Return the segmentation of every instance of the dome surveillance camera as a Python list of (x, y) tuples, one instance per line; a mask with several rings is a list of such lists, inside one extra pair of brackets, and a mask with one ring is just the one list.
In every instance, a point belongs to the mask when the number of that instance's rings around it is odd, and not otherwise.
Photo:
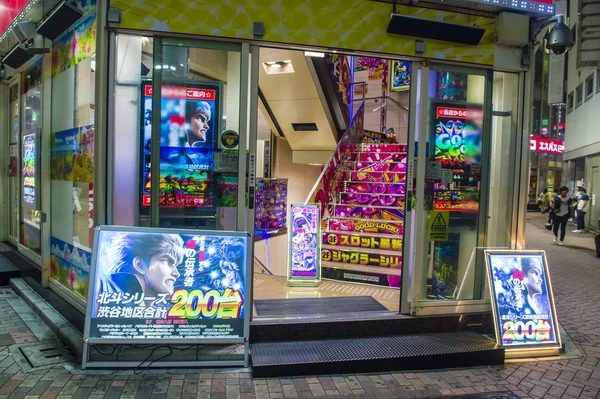
[(574, 42), (572, 33), (568, 26), (564, 24), (562, 16), (558, 16), (556, 24), (552, 28), (548, 34), (547, 38), (547, 42), (546, 46), (548, 50), (554, 54), (559, 55), (565, 54), (573, 46)]

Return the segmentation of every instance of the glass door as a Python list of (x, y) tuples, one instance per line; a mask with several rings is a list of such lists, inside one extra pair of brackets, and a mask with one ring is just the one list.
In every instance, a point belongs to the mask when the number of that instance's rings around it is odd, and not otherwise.
[(41, 58), (29, 67), (22, 75), (22, 117), (20, 150), (21, 162), (21, 193), (20, 200), (21, 204), (20, 219), (20, 244), (40, 255), (41, 249), (41, 221), (40, 158), (40, 145), (42, 122), (42, 60)]
[(408, 208), (412, 214), (406, 240), (410, 246), (408, 257), (412, 257), (411, 286), (412, 297), (411, 312), (420, 314), (437, 313), (454, 313), (459, 311), (457, 302), (482, 299), (484, 283), (484, 261), (482, 249), (485, 245), (485, 229), (487, 217), (489, 158), (489, 135), (491, 116), (491, 72), (447, 66), (428, 66), (424, 63), (417, 66), (418, 83), (414, 101), (417, 105), (410, 142), (415, 142), (412, 165), (407, 168), (414, 179), (413, 199)]
[[(153, 225), (162, 227), (219, 230), (248, 230), (247, 187), (253, 187), (253, 151), (249, 145), (248, 99), (249, 95), (249, 46), (245, 44), (195, 41), (179, 39), (155, 38), (153, 48), (153, 80), (144, 85), (145, 101), (153, 106), (144, 108), (150, 111), (151, 133), (145, 140), (143, 154), (145, 168), (142, 181), (142, 201)], [(246, 174), (247, 163), (251, 166), (252, 173)]]
[(19, 239), (19, 186), (19, 168), (19, 162), (20, 158), (19, 153), (20, 125), (20, 89), (18, 77), (14, 84), (9, 86), (9, 202), (9, 238), (13, 244), (18, 245)]

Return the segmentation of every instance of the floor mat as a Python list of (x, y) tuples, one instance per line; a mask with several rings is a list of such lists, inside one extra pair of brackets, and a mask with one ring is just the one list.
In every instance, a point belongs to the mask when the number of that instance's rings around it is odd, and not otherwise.
[(369, 296), (350, 296), (346, 297), (310, 298), (253, 300), (257, 315), (262, 317), (273, 316), (319, 315), (362, 312), (376, 312), (387, 311), (387, 309), (376, 300)]

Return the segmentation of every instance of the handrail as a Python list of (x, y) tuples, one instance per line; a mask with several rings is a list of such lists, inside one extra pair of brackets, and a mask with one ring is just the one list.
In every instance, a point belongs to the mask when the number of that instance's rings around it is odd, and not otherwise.
[[(357, 123), (359, 118), (363, 119), (365, 99), (363, 99), (349, 125), (332, 154), (312, 188), (304, 203), (306, 205), (315, 194), (319, 186), (327, 174), (331, 173), (332, 168), (337, 168), (344, 162), (342, 162), (345, 158), (345, 150), (345, 146), (356, 144), (359, 144), (362, 140), (364, 132), (363, 126), (363, 121), (360, 121), (360, 128), (359, 136), (356, 136)], [(329, 187), (324, 187), (327, 191)], [(337, 177), (337, 170), (335, 173)]]
[(254, 259), (258, 262), (261, 267), (262, 267), (263, 271), (266, 271), (268, 275), (273, 275), (273, 274), (260, 260), (256, 255), (254, 255)]

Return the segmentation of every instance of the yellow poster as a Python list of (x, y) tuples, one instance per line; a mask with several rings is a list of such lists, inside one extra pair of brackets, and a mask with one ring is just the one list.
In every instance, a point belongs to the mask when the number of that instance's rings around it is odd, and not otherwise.
[(429, 228), (429, 241), (447, 241), (449, 232), (449, 211), (430, 211)]

